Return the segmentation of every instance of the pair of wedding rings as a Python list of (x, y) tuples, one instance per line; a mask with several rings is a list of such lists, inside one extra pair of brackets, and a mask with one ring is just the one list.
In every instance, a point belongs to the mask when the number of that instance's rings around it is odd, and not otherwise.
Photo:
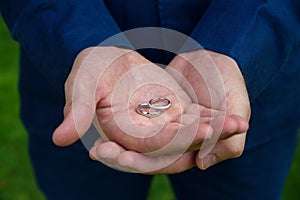
[(153, 98), (147, 103), (143, 103), (139, 104), (136, 108), (136, 112), (139, 114), (144, 116), (150, 118), (158, 117), (160, 114), (171, 106), (171, 103), (169, 99), (165, 98)]

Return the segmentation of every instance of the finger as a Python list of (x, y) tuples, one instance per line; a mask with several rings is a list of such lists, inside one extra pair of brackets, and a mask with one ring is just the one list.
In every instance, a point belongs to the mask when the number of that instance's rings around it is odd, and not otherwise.
[(166, 156), (154, 157), (132, 151), (126, 151), (115, 143), (113, 142), (103, 142), (103, 140), (98, 140), (95, 145), (90, 151), (90, 155), (92, 159), (95, 159), (110, 167), (123, 171), (129, 172), (151, 174), (156, 174), (163, 173), (172, 174), (181, 172), (191, 168), (191, 167), (195, 166), (195, 160), (196, 152), (192, 152), (181, 155)]
[(246, 133), (242, 134), (239, 134), (225, 140), (218, 141), (218, 142), (208, 154), (202, 156), (203, 152), (198, 152), (198, 154), (196, 157), (196, 164), (200, 169), (204, 170), (211, 166), (228, 159), (240, 157), (244, 149), (245, 143)]
[[(241, 117), (236, 115), (232, 115), (234, 116), (229, 116), (224, 119), (220, 119), (225, 121), (221, 123), (224, 126), (220, 129), (221, 128), (211, 128), (212, 124), (209, 125), (208, 131), (206, 134), (204, 139), (200, 140), (195, 140), (192, 144), (187, 151), (194, 151), (198, 150), (202, 147), (205, 148), (211, 144), (218, 141), (219, 140), (224, 140), (234, 136), (238, 134), (244, 134), (248, 129), (249, 128), (248, 121)], [(203, 142), (208, 141), (211, 140), (210, 142), (206, 143)], [(214, 123), (213, 125), (215, 125), (218, 123)]]
[(117, 160), (120, 154), (124, 152), (125, 150), (124, 148), (116, 143), (111, 141), (109, 142), (105, 142), (101, 139), (98, 139), (95, 143), (90, 152), (91, 157), (103, 163), (112, 167), (116, 168), (117, 164)]
[[(146, 150), (145, 152), (150, 154), (154, 156), (170, 154), (181, 154), (187, 151), (191, 151), (197, 146), (199, 150), (199, 146), (206, 138), (210, 138), (213, 131), (209, 125), (205, 123), (200, 123), (196, 120), (188, 125), (183, 125), (178, 123), (174, 123), (166, 124), (160, 132), (152, 137), (144, 139), (141, 143), (142, 147)], [(186, 116), (182, 116), (183, 119)]]
[(224, 111), (221, 111), (216, 109), (205, 107), (205, 106), (193, 103), (186, 107), (184, 113), (187, 114), (192, 114), (201, 116), (201, 118), (211, 120), (213, 118), (222, 114), (224, 114)]
[(213, 136), (216, 140), (223, 140), (233, 136), (237, 134), (241, 134), (247, 131), (248, 129), (248, 121), (243, 118), (236, 115), (230, 115), (232, 116), (226, 115), (227, 116), (220, 115), (211, 120), (211, 122), (209, 122), (209, 125), (213, 127), (214, 131)]
[(121, 146), (116, 143), (111, 141), (107, 142), (99, 142), (98, 140), (96, 145), (95, 143), (96, 151), (96, 158), (110, 160), (112, 161), (117, 159), (120, 154), (126, 150)]
[(79, 99), (78, 101), (71, 104), (70, 107), (69, 111), (66, 111), (64, 119), (62, 123), (58, 126), (54, 132), (52, 137), (55, 144), (59, 146), (66, 146), (70, 145), (75, 142), (86, 133), (86, 132), (90, 126), (94, 116), (95, 105), (89, 104), (84, 102), (84, 100), (81, 102)]
[(106, 142), (101, 138), (98, 138), (95, 142), (93, 147), (90, 149), (89, 154), (90, 158), (93, 160), (97, 160), (97, 147), (102, 144)]
[(237, 115), (232, 115), (227, 117), (226, 116), (223, 127), (221, 137), (220, 135), (220, 139), (226, 139), (236, 134), (240, 134), (244, 133), (248, 130), (249, 126), (249, 124), (247, 120)]
[(185, 111), (185, 113), (191, 113), (195, 115), (199, 115), (200, 119), (200, 122), (208, 124), (214, 128), (215, 132), (218, 130), (220, 132), (218, 133), (214, 133), (214, 135), (220, 135), (220, 139), (225, 139), (232, 136), (232, 135), (237, 134), (243, 133), (247, 131), (249, 127), (248, 122), (249, 121), (237, 115), (226, 115), (224, 111), (221, 111), (213, 109), (207, 108), (203, 106), (195, 104), (190, 105)]
[[(236, 115), (229, 116), (225, 116), (219, 112), (218, 116), (210, 117), (205, 117), (204, 120), (200, 114), (200, 121), (198, 127), (198, 132), (195, 136), (189, 147), (187, 151), (192, 151), (199, 150), (203, 142), (209, 140), (213, 140), (217, 141), (231, 137), (234, 135), (243, 133), (248, 130), (248, 121)], [(187, 133), (191, 133), (192, 126), (188, 124), (192, 122), (187, 118), (181, 118), (180, 120), (182, 124), (184, 124), (187, 126), (183, 130), (184, 137), (186, 137)], [(180, 144), (177, 144), (177, 147), (180, 147)], [(188, 114), (184, 115), (188, 117)], [(192, 128), (195, 129), (196, 127)]]
[(248, 122), (244, 119), (238, 116), (219, 116), (209, 121), (204, 123), (201, 121), (201, 117), (195, 118), (195, 115), (185, 114), (180, 117), (180, 121), (176, 124), (177, 123), (172, 123), (165, 125), (159, 133), (150, 138), (146, 138), (141, 144), (143, 149), (145, 150), (144, 152), (150, 153), (155, 156), (167, 154), (180, 154), (187, 151), (194, 151), (200, 149), (204, 141), (211, 140), (216, 142), (221, 139), (225, 139), (233, 136), (237, 134), (241, 134), (248, 130)]
[(83, 51), (77, 56), (69, 76), (65, 84), (66, 104), (64, 110), (64, 120), (54, 132), (53, 137), (53, 141), (56, 145), (61, 146), (66, 146), (71, 144), (78, 140), (82, 136), (84, 135), (90, 126), (94, 116), (96, 103), (95, 100), (95, 94), (97, 85), (98, 77), (94, 74), (98, 74), (95, 71), (91, 66), (94, 64), (90, 61), (85, 63), (86, 56), (90, 50), (86, 50), (88, 51)]
[(181, 155), (168, 155), (155, 157), (144, 154), (137, 153), (132, 151), (126, 151), (119, 155), (118, 161), (119, 165), (124, 169), (126, 169), (135, 172), (147, 174), (172, 174), (181, 172), (191, 168), (195, 165), (195, 159), (196, 153), (194, 152), (185, 153)]
[(195, 166), (195, 158), (197, 154), (196, 150), (192, 152), (187, 152), (181, 155), (177, 160), (173, 162), (168, 166), (159, 170), (147, 173), (148, 174), (173, 174), (180, 173), (189, 169), (190, 169)]
[(133, 171), (129, 170), (124, 167), (121, 167), (118, 163), (118, 159), (119, 155), (125, 151), (125, 149), (116, 143), (112, 142), (106, 142), (102, 139), (101, 138), (97, 140), (94, 145), (90, 150), (89, 154), (90, 154), (91, 159), (96, 160), (100, 162), (109, 167), (113, 168), (117, 170), (128, 172), (135, 172)]

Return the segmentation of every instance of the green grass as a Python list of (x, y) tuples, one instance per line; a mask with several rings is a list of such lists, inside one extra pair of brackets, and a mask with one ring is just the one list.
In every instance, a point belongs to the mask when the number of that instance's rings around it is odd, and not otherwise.
[(3, 23), (0, 19), (0, 92), (1, 90), (0, 97), (0, 200), (23, 200), (42, 199), (42, 195), (37, 188), (33, 175), (30, 164), (27, 151), (27, 139), (25, 131), (19, 120), (18, 114), (19, 112), (17, 87), (18, 69), (18, 58), (17, 43), (13, 42), (9, 36), (7, 31), (4, 27)]
[(13, 42), (4, 26), (3, 22), (0, 19), (0, 92), (1, 90), (0, 97), (0, 200), (23, 200), (42, 199), (42, 195), (37, 188), (33, 175), (30, 164), (27, 151), (27, 139), (25, 131), (19, 120), (18, 114), (19, 110), (18, 101), (17, 85), (18, 71), (18, 58), (17, 43)]
[[(17, 43), (13, 42), (8, 33), (3, 23), (0, 18), (0, 200), (42, 200), (44, 199), (36, 184), (30, 164), (27, 149), (27, 138), (26, 133), (19, 119), (19, 99), (17, 90), (18, 68), (18, 58)], [(300, 184), (300, 145), (297, 150), (290, 174), (287, 181), (284, 192), (284, 200), (298, 200), (300, 196), (300, 192), (299, 188)], [(155, 177), (150, 188), (148, 200), (170, 200), (175, 199), (167, 177), (163, 175), (160, 175)]]
[[(290, 172), (288, 176), (284, 190), (283, 197), (284, 200), (299, 200), (300, 198), (300, 144), (299, 144), (296, 150), (296, 151), (292, 165)], [(300, 136), (299, 139), (300, 141)]]

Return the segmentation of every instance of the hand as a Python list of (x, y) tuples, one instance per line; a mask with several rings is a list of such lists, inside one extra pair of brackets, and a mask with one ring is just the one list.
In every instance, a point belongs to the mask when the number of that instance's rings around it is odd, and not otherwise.
[[(58, 127), (53, 136), (54, 142), (61, 146), (68, 145), (72, 143), (85, 133), (92, 121), (96, 109), (99, 122), (107, 137), (115, 141), (129, 149), (141, 152), (147, 152), (160, 149), (168, 144), (175, 134), (180, 135), (173, 143), (158, 153), (182, 152), (188, 148), (187, 143), (193, 149), (201, 143), (205, 137), (209, 129), (205, 115), (203, 115), (203, 120), (199, 120), (198, 109), (192, 113), (184, 113), (183, 110), (194, 110), (189, 108), (195, 106), (199, 108), (198, 106), (191, 104), (191, 100), (182, 90), (174, 80), (161, 69), (153, 66), (150, 62), (135, 52), (127, 50), (109, 47), (103, 48), (98, 47), (95, 49), (88, 49), (80, 53), (75, 62), (71, 73), (66, 84), (66, 95), (65, 118), (64, 122)], [(167, 97), (173, 101), (172, 109), (168, 110), (165, 115), (160, 118), (167, 118), (163, 119), (150, 120), (135, 113), (134, 108), (138, 103), (147, 101), (151, 97), (157, 97), (157, 90), (161, 96)], [(113, 93), (117, 85), (122, 86), (127, 85), (134, 86), (138, 86), (145, 74), (147, 79), (152, 83), (159, 83), (153, 91), (149, 94), (149, 87), (143, 87), (139, 88), (131, 100), (132, 104), (125, 104), (129, 102), (128, 91), (122, 92), (120, 98), (113, 99)], [(177, 163), (184, 162), (189, 164), (180, 164), (184, 168), (190, 167), (195, 163), (191, 161), (195, 153), (185, 154), (184, 159), (179, 158)], [(113, 120), (115, 115), (122, 122), (128, 118), (128, 109), (131, 117), (131, 123), (120, 123), (126, 126), (121, 129)], [(157, 130), (157, 127), (163, 128), (159, 133), (149, 138), (145, 138)], [(184, 135), (189, 129), (196, 130), (196, 135)], [(147, 126), (142, 132), (137, 125)], [(126, 129), (133, 131), (134, 135), (128, 135)], [(131, 156), (132, 151), (126, 151), (130, 153), (121, 154)], [(167, 125), (161, 126), (164, 121), (168, 121)], [(148, 77), (152, 72), (156, 72), (154, 76)], [(180, 131), (182, 134), (177, 134), (178, 129), (186, 131)], [(162, 133), (171, 133), (167, 137)], [(161, 87), (168, 84), (169, 88)], [(116, 105), (116, 107), (112, 106), (111, 101)], [(145, 67), (135, 68), (142, 65)], [(123, 94), (126, 100), (122, 99)], [(114, 63), (109, 63), (113, 59)], [(128, 76), (123, 76), (126, 72)], [(178, 116), (181, 116), (182, 122)], [(161, 80), (165, 80), (162, 84)], [(174, 93), (178, 98), (175, 98)], [(109, 67), (102, 67), (109, 65)], [(147, 92), (149, 97), (146, 96)]]
[[(66, 105), (64, 110), (65, 118), (63, 122), (54, 132), (53, 139), (57, 145), (64, 146), (71, 144), (77, 140), (84, 134), (90, 125), (94, 117), (95, 110), (98, 118), (94, 121), (99, 123), (104, 131), (103, 138), (115, 139), (116, 141), (129, 149), (142, 147), (138, 151), (145, 151), (150, 148), (163, 146), (166, 140), (171, 139), (171, 134), (166, 135), (161, 139), (154, 138), (152, 142), (148, 142), (149, 148), (147, 145), (145, 136), (158, 128), (163, 128), (160, 134), (164, 131), (170, 133), (175, 134), (177, 129), (183, 126), (195, 130), (190, 132), (190, 136), (185, 136), (182, 140), (189, 138), (189, 144), (186, 146), (181, 145), (176, 146), (176, 151), (180, 148), (188, 148), (193, 139), (192, 134), (196, 132), (198, 123), (192, 118), (198, 118), (198, 115), (195, 116), (187, 114), (182, 117), (183, 123), (192, 124), (190, 127), (180, 124), (179, 113), (182, 113), (183, 108), (191, 104), (191, 100), (173, 79), (170, 75), (135, 52), (127, 50), (110, 47), (103, 48), (98, 47), (84, 50), (78, 55), (71, 72), (65, 85), (66, 99)], [(165, 169), (170, 171), (185, 170), (195, 165), (195, 152), (186, 153), (177, 160), (178, 155), (160, 157), (159, 159), (163, 161), (158, 166), (157, 157), (150, 159), (147, 155), (147, 160), (141, 160), (145, 155), (126, 150), (116, 142), (113, 147), (103, 146), (99, 146), (99, 141), (91, 151), (96, 148), (101, 150), (97, 152), (104, 157), (108, 153), (115, 153), (122, 149), (124, 154), (118, 156), (124, 160), (131, 157), (127, 157), (134, 155), (138, 158), (138, 163), (147, 165), (152, 167), (148, 170), (139, 168), (142, 171), (152, 171), (157, 168), (163, 168), (172, 162), (177, 159), (176, 164), (172, 164), (173, 168), (167, 166)], [(158, 94), (168, 98), (172, 101), (172, 108), (159, 118), (151, 120), (139, 115), (135, 111), (135, 106), (139, 103), (146, 102), (153, 97), (157, 97)], [(136, 124), (147, 128), (139, 129), (137, 137), (132, 137), (132, 129), (136, 128)], [(199, 138), (203, 138), (206, 133), (206, 124), (203, 123), (203, 127), (199, 131)], [(131, 89), (138, 89), (133, 94), (129, 102), (129, 94)], [(143, 86), (147, 81), (155, 87), (149, 89), (149, 84)], [(170, 122), (167, 126), (162, 126), (164, 121)], [(125, 133), (131, 127), (131, 135)], [(122, 162), (115, 166), (121, 169), (118, 165), (122, 166)], [(99, 158), (99, 160), (108, 165), (109, 164)], [(123, 86), (131, 86), (125, 90)], [(167, 88), (162, 86), (164, 85), (170, 86)], [(179, 105), (178, 98), (182, 105)], [(118, 91), (123, 87), (123, 91)], [(174, 95), (176, 91), (176, 99)]]
[[(236, 124), (245, 131), (241, 134), (233, 134), (231, 137), (219, 139), (217, 134), (201, 148), (196, 159), (196, 163), (199, 168), (204, 169), (224, 160), (237, 157), (241, 155), (243, 151), (245, 143), (246, 133), (250, 116), (250, 105), (244, 79), (239, 69), (237, 64), (233, 59), (221, 54), (209, 51), (202, 50), (197, 50), (176, 56), (170, 64), (167, 70), (187, 92), (189, 95), (192, 91), (186, 87), (187, 85), (191, 85), (196, 95), (193, 96), (193, 101), (211, 108), (224, 112), (224, 116), (231, 116), (237, 119)], [(221, 90), (217, 88), (224, 88), (225, 96), (217, 92)], [(230, 124), (231, 128), (233, 128), (234, 124)], [(177, 74), (183, 75), (183, 78)], [(226, 101), (222, 100), (226, 97)], [(214, 113), (211, 114), (213, 117)]]
[[(168, 145), (168, 148), (163, 149), (163, 153), (165, 153), (185, 151), (192, 143), (198, 143), (202, 141), (206, 134), (209, 128), (206, 123), (198, 122), (199, 116), (184, 112), (188, 108), (194, 106), (189, 97), (169, 74), (160, 68), (133, 51), (112, 47), (98, 47), (87, 49), (79, 54), (74, 64), (71, 72), (66, 83), (66, 95), (65, 118), (63, 122), (55, 131), (53, 137), (54, 142), (58, 145), (63, 146), (71, 144), (77, 140), (87, 131), (96, 113), (96, 124), (103, 134), (103, 138), (107, 140), (113, 140), (127, 149), (139, 152), (152, 152)], [(159, 117), (150, 119), (136, 113), (135, 109), (138, 104), (146, 102), (155, 97), (165, 97), (171, 100), (172, 106)], [(173, 145), (180, 140), (180, 145)], [(190, 133), (183, 135), (187, 131)], [(173, 144), (169, 142), (173, 140)]]
[(123, 171), (134, 173), (153, 174), (170, 174), (179, 173), (187, 170), (195, 166), (195, 162), (197, 151), (186, 152), (181, 155), (167, 155), (153, 156), (124, 149), (123, 147), (112, 141), (105, 142), (100, 137), (95, 143), (94, 147), (90, 151), (90, 156), (93, 160), (97, 160), (110, 167), (116, 169)]

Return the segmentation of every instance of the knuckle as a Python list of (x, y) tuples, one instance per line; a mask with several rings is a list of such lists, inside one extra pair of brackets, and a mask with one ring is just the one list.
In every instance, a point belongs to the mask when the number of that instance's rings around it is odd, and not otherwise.
[(235, 146), (231, 146), (230, 151), (233, 158), (237, 158), (241, 156), (242, 155), (244, 150), (244, 146), (238, 145), (233, 145)]
[(65, 82), (64, 87), (66, 92), (66, 90), (67, 90), (73, 85), (74, 81), (70, 76)]

